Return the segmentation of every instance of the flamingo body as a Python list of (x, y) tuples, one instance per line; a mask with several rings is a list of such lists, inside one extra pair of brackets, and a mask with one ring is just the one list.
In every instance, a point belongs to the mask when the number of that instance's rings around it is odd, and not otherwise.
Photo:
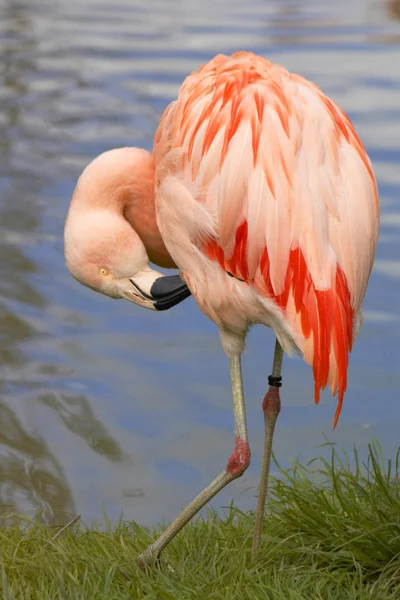
[(351, 123), (342, 110), (311, 82), (251, 53), (240, 52), (228, 57), (219, 55), (185, 80), (175, 101), (167, 107), (157, 130), (154, 146), (157, 223), (166, 246), (201, 308), (220, 328), (223, 345), (228, 354), (242, 351), (246, 331), (254, 322), (272, 326), (285, 352), (300, 351), (308, 364), (312, 365), (315, 383), (315, 403), (327, 383), (338, 398), (334, 427), (338, 419), (347, 383), (348, 356), (361, 321), (360, 310), (375, 255), (379, 224), (379, 212), (377, 186), (368, 156)]
[[(281, 370), (283, 353), (300, 352), (313, 369), (315, 402), (327, 384), (339, 398), (333, 426), (338, 420), (347, 383), (348, 356), (361, 321), (361, 307), (376, 250), (379, 225), (378, 193), (371, 163), (346, 114), (317, 87), (301, 77), (250, 53), (240, 52), (228, 57), (220, 55), (185, 79), (176, 101), (167, 106), (156, 133), (153, 154), (135, 148), (113, 149), (94, 160), (82, 173), (73, 195), (65, 227), (65, 253), (68, 270), (81, 283), (112, 298), (124, 298), (147, 309), (166, 310), (184, 300), (191, 291), (203, 312), (217, 324), (229, 362), (236, 446), (224, 469), (182, 512), (138, 558), (143, 564), (152, 564), (183, 526), (217, 493), (247, 469), (250, 458), (240, 357), (248, 329), (257, 322), (272, 327), (277, 338), (268, 390), (263, 401), (265, 435), (252, 552), (254, 559), (261, 541), (274, 429), (280, 409)], [(185, 284), (179, 276), (166, 277), (151, 268), (148, 261), (167, 267), (178, 266)]]

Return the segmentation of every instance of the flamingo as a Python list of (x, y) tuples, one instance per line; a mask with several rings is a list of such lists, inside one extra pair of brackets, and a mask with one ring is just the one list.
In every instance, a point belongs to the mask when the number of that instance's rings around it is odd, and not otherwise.
[[(249, 327), (259, 323), (273, 328), (276, 338), (272, 370), (263, 404), (265, 433), (252, 553), (253, 559), (260, 545), (274, 429), (280, 409), (281, 369), (283, 354), (300, 353), (313, 370), (315, 404), (327, 384), (338, 398), (334, 422), (336, 427), (347, 384), (348, 355), (361, 323), (361, 307), (375, 255), (379, 225), (379, 203), (376, 182), (369, 158), (350, 121), (339, 106), (310, 81), (250, 52), (239, 52), (229, 56), (219, 55), (186, 78), (175, 101), (167, 107), (156, 130), (153, 153), (137, 148), (114, 149), (97, 157), (80, 176), (73, 196), (65, 226), (65, 256), (68, 269), (79, 282), (112, 298), (123, 298), (154, 311), (168, 309), (192, 294), (201, 310), (218, 326), (222, 344), (229, 361), (233, 400), (235, 448), (221, 474), (185, 508), (181, 514), (140, 557), (141, 564), (152, 564), (183, 526), (226, 485), (244, 473), (250, 461), (241, 367), (241, 356)], [(162, 267), (179, 268), (179, 275), (166, 277), (149, 266), (149, 261)]]

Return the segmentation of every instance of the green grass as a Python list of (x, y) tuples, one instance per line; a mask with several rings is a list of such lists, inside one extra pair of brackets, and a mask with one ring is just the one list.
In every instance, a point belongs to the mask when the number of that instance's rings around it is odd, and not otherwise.
[(400, 598), (400, 487), (397, 461), (384, 464), (377, 445), (371, 447), (367, 463), (360, 465), (356, 452), (353, 460), (332, 450), (332, 461), (319, 460), (304, 466), (297, 464), (272, 481), (261, 549), (255, 563), (250, 561), (253, 514), (243, 514), (232, 506), (223, 520), (211, 511), (204, 519), (196, 519), (171, 544), (164, 554), (167, 564), (148, 573), (136, 565), (136, 557), (158, 533), (146, 531), (133, 523), (122, 522), (113, 527), (106, 521), (101, 528), (88, 528), (79, 522), (63, 531), (54, 539), (55, 530), (41, 523), (10, 513), (4, 514), (0, 522), (1, 586), (3, 599), (74, 600), (123, 599), (198, 599), (295, 600), (299, 599), (324, 600), (349, 598), (383, 600)]

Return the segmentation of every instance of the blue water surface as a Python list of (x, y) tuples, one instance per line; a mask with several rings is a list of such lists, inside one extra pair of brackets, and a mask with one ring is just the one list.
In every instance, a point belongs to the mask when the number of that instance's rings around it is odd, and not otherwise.
[[(377, 258), (365, 300), (365, 321), (351, 357), (348, 390), (338, 428), (331, 432), (336, 400), (324, 393), (318, 407), (313, 406), (313, 373), (300, 359), (284, 360), (283, 405), (276, 431), (275, 453), (283, 466), (299, 455), (305, 460), (330, 449), (316, 448), (328, 439), (349, 451), (355, 443), (362, 458), (373, 435), (379, 438), (386, 458), (395, 453), (400, 441), (399, 307), (400, 295), (400, 3), (396, 1), (341, 0), (324, 4), (316, 0), (280, 1), (166, 0), (70, 0), (64, 3), (41, 0), (13, 3), (0, 0), (0, 45), (3, 66), (0, 76), (0, 295), (0, 502), (33, 515), (40, 509), (49, 521), (61, 522), (67, 513), (80, 513), (86, 522), (101, 517), (102, 505), (113, 520), (121, 514), (146, 525), (169, 519), (224, 467), (234, 442), (228, 365), (215, 326), (200, 313), (193, 299), (166, 313), (156, 315), (125, 302), (114, 302), (78, 285), (64, 269), (62, 234), (64, 219), (77, 177), (89, 161), (108, 148), (127, 145), (150, 147), (162, 110), (175, 96), (185, 76), (218, 53), (249, 49), (315, 81), (349, 113), (372, 158), (381, 194), (382, 224)], [(213, 500), (218, 510), (233, 499), (243, 509), (254, 508), (263, 432), (261, 405), (271, 367), (274, 340), (271, 331), (258, 327), (251, 332), (243, 364), (253, 462), (247, 473)]]

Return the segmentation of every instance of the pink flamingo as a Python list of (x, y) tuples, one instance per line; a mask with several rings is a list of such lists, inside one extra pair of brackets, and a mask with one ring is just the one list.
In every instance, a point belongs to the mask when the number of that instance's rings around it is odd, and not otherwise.
[[(265, 437), (252, 555), (256, 553), (260, 542), (268, 480), (273, 433), (280, 405), (281, 368), (283, 353), (300, 352), (313, 370), (315, 403), (327, 384), (339, 398), (333, 426), (338, 420), (347, 383), (348, 356), (361, 322), (360, 310), (375, 255), (379, 225), (379, 209), (377, 187), (369, 159), (347, 116), (311, 82), (251, 53), (240, 52), (228, 57), (219, 55), (185, 80), (175, 101), (166, 108), (156, 133), (153, 154), (134, 148), (115, 149), (96, 158), (81, 175), (72, 200), (65, 228), (65, 260), (72, 275), (81, 283), (113, 298), (124, 298), (149, 309), (169, 308), (192, 293), (202, 311), (217, 324), (230, 365), (236, 444), (224, 470), (141, 555), (141, 562), (152, 563), (175, 535), (215, 494), (247, 469), (250, 459), (241, 371), (241, 357), (248, 328), (259, 323), (272, 327), (277, 337), (269, 389), (263, 401)], [(164, 267), (179, 267), (181, 276), (164, 277), (149, 267), (149, 261)]]

